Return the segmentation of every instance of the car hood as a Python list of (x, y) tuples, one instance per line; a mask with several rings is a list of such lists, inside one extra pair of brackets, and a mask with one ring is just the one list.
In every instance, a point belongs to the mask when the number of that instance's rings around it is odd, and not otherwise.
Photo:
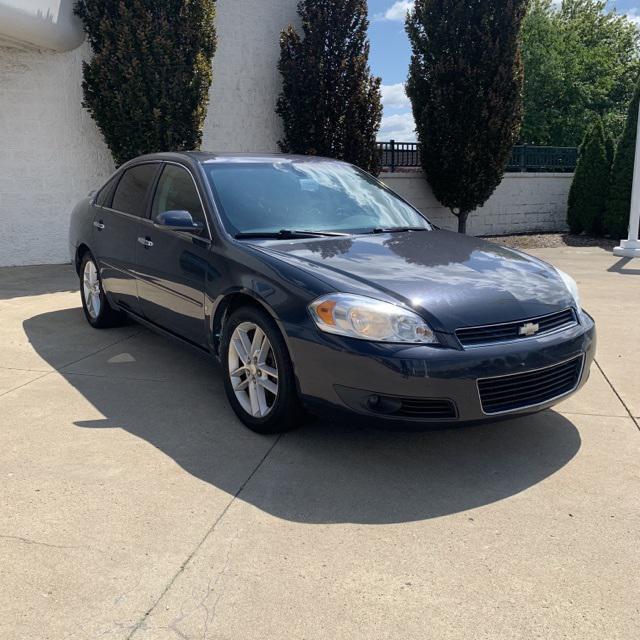
[(435, 329), (450, 332), (457, 328), (526, 319), (565, 309), (573, 305), (573, 299), (555, 269), (546, 263), (522, 253), (475, 238), (446, 231), (430, 231), (288, 241), (260, 241), (253, 244), (273, 256), (294, 264), (323, 280), (334, 290), (360, 294), (403, 303), (417, 310), (430, 321)]

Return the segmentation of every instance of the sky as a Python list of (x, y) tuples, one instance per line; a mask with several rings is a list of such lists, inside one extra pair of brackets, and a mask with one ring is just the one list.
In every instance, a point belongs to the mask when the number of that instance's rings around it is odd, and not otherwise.
[[(404, 18), (409, 7), (413, 5), (412, 0), (369, 0), (371, 53), (370, 62), (372, 73), (382, 78), (382, 87), (384, 110), (383, 121), (378, 140), (415, 141), (414, 123), (409, 102), (404, 91), (404, 84), (406, 80), (411, 53), (407, 36), (404, 29)], [(620, 12), (627, 14), (640, 25), (640, 0), (617, 0), (609, 4)]]

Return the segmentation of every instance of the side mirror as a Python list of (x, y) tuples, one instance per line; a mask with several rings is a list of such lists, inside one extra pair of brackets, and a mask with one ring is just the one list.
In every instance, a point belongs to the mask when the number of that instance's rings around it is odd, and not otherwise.
[(160, 213), (155, 219), (155, 224), (159, 226), (166, 227), (176, 231), (195, 233), (199, 233), (203, 228), (202, 224), (194, 221), (190, 213), (185, 210), (171, 210)]

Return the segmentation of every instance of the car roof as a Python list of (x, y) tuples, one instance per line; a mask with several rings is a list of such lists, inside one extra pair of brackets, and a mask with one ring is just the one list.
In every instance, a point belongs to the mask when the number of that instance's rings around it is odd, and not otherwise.
[(337, 161), (333, 159), (316, 156), (289, 154), (265, 153), (217, 153), (202, 151), (187, 151), (183, 152), (166, 152), (149, 154), (137, 157), (128, 162), (134, 162), (155, 160), (176, 161), (189, 161), (203, 164), (208, 163), (260, 162), (286, 161), (307, 162), (313, 163), (318, 162)]

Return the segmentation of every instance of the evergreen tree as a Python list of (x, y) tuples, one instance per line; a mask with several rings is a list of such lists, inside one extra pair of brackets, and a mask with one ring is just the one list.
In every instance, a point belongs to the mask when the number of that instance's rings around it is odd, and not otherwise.
[(382, 113), (380, 79), (371, 76), (368, 61), (370, 47), (367, 35), (368, 21), (366, 0), (301, 0), (298, 5), (302, 28), (301, 34), (292, 25), (282, 32), (280, 41), (281, 53), (279, 67), (283, 80), (283, 87), (276, 109), (283, 121), (284, 135), (279, 145), (282, 152), (327, 156), (345, 160), (374, 173), (379, 170), (379, 156), (376, 145), (376, 137), (380, 126)]
[(640, 83), (639, 83), (628, 109), (627, 118), (623, 133), (618, 143), (612, 171), (612, 177), (605, 219), (605, 227), (608, 234), (616, 238), (625, 238), (628, 234), (635, 155), (635, 151), (638, 117), (638, 112), (640, 101)]
[(607, 151), (605, 132), (601, 118), (597, 118), (596, 122), (588, 132), (582, 145), (578, 162), (569, 195), (567, 222), (572, 233), (578, 233), (585, 232), (590, 235), (601, 235), (604, 230), (604, 214), (608, 195), (611, 166)]
[(512, 147), (517, 138), (522, 118), (522, 94), (523, 78), (519, 35), (528, 0), (415, 0), (415, 4), (407, 19), (406, 27), (413, 51), (406, 91), (411, 99), (419, 140), (421, 144), (423, 169), (437, 199), (458, 217), (458, 231), (465, 233), (468, 214), (486, 202), (502, 179)]
[(83, 67), (84, 105), (95, 120), (118, 165), (143, 153), (173, 150), (188, 150), (200, 147), (212, 76), (211, 63), (216, 47), (214, 22), (215, 0), (130, 0), (123, 2), (108, 0), (78, 0), (74, 8), (83, 23), (94, 56)]
[(616, 146), (616, 142), (615, 138), (611, 133), (607, 132), (605, 144), (607, 159), (609, 166), (612, 168), (615, 157)]

